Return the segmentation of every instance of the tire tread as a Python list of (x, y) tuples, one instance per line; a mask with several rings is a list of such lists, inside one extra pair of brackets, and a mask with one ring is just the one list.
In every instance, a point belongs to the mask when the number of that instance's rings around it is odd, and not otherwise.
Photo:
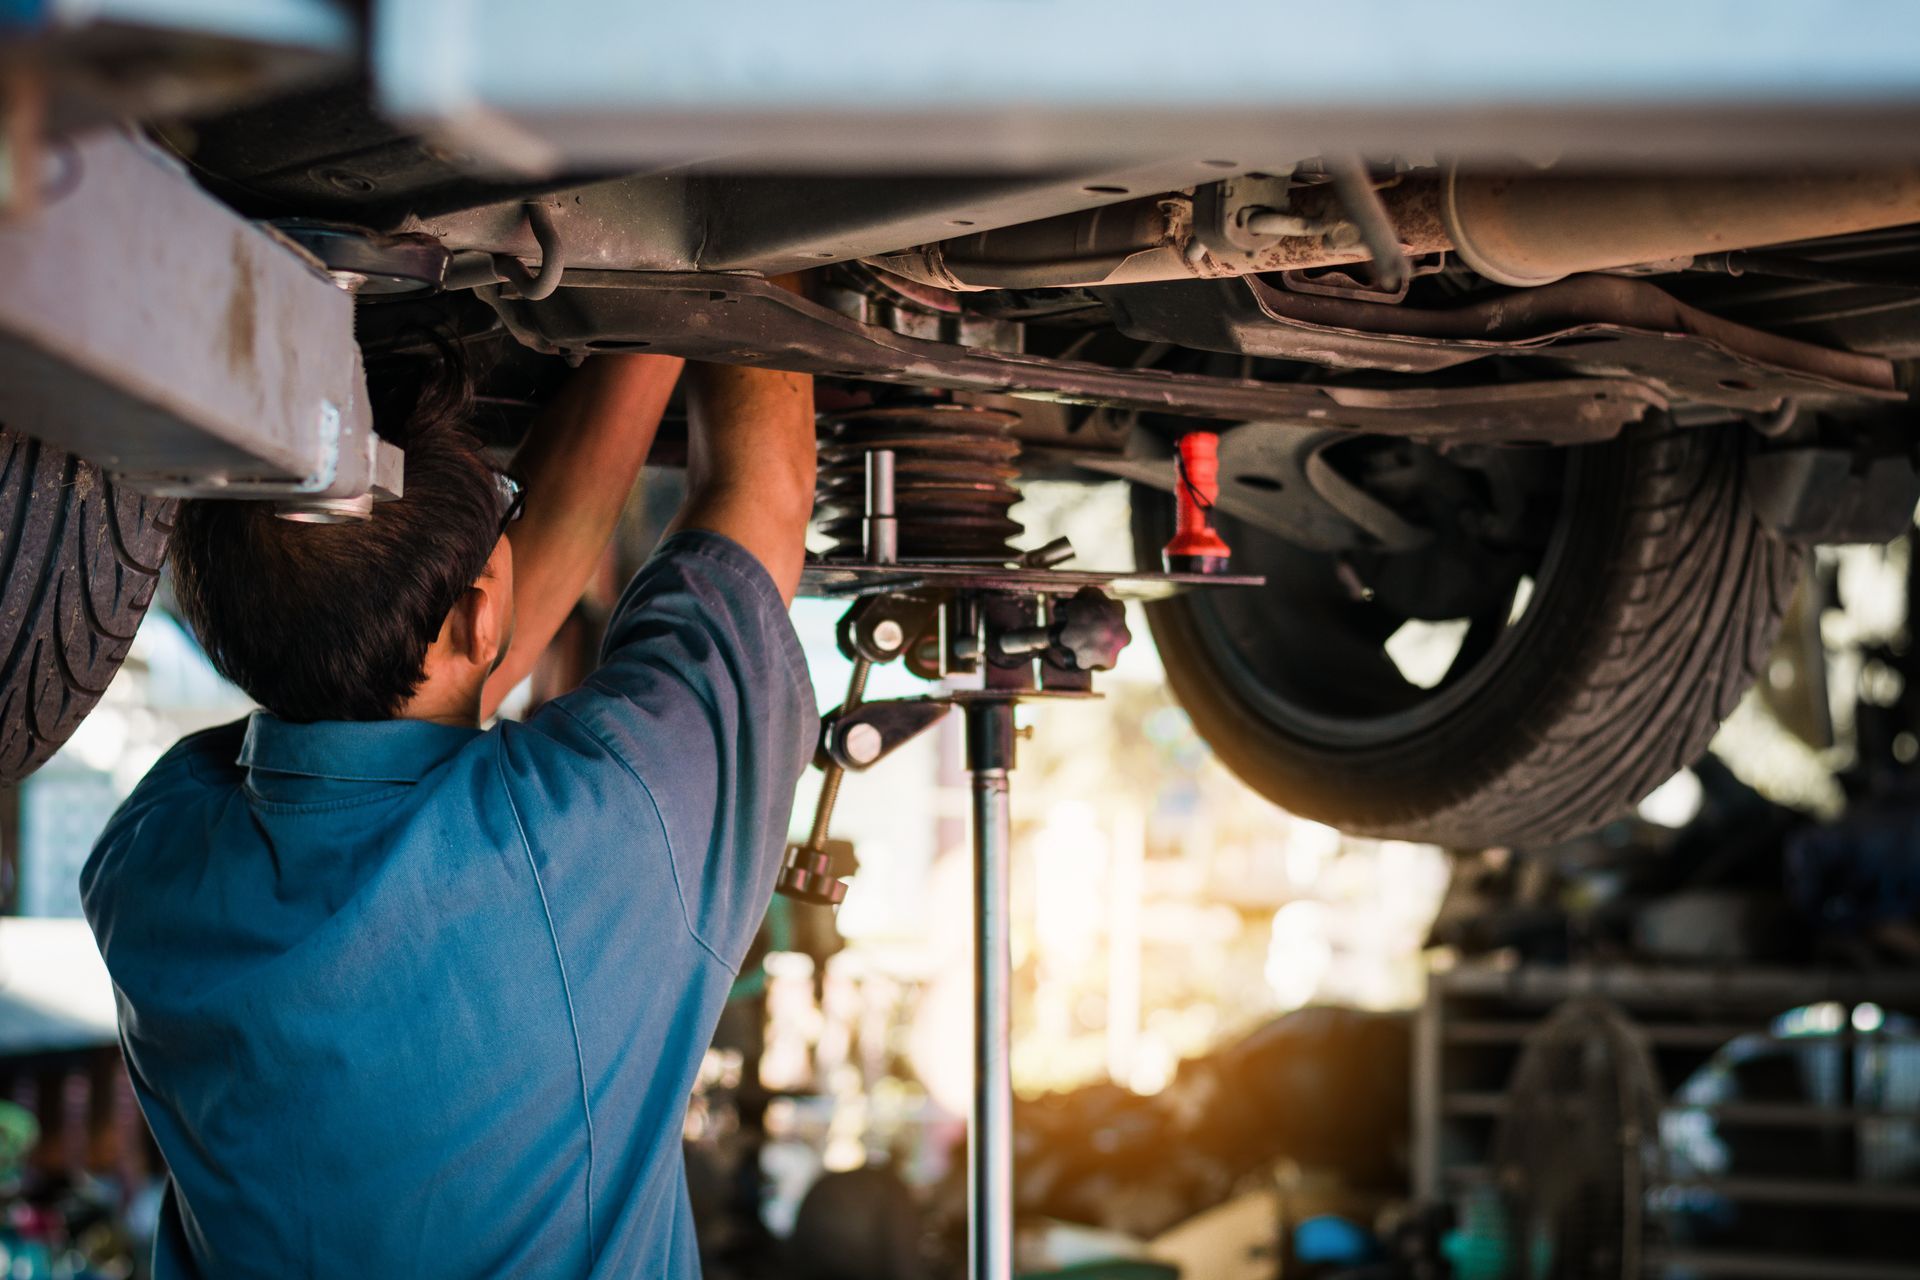
[[(1208, 671), (1196, 613), (1180, 598), (1147, 609), (1176, 693), (1224, 761), (1277, 803), (1355, 833), (1472, 846), (1551, 843), (1584, 833), (1624, 813), (1669, 776), (1693, 762), (1761, 670), (1801, 573), (1803, 550), (1771, 536), (1755, 517), (1744, 493), (1745, 448), (1733, 433), (1678, 427), (1663, 419), (1646, 422), (1612, 444), (1592, 447), (1579, 574), (1592, 587), (1560, 596), (1548, 629), (1513, 664), (1521, 679), (1479, 731), (1456, 727), (1361, 760), (1322, 751), (1254, 723)], [(1152, 548), (1153, 520), (1135, 522), (1143, 552)]]
[(1668, 427), (1645, 432), (1632, 446), (1651, 463), (1635, 467), (1636, 500), (1627, 503), (1628, 522), (1612, 559), (1592, 626), (1606, 641), (1572, 657), (1566, 682), (1574, 692), (1546, 710), (1530, 748), (1468, 797), (1421, 823), (1431, 835), (1536, 844), (1572, 837), (1618, 816), (1673, 774), (1695, 761), (1761, 668), (1799, 576), (1800, 550), (1768, 536), (1744, 501), (1740, 450), (1713, 446), (1692, 429)]
[(97, 703), (128, 653), (137, 627), (157, 588), (175, 503), (121, 487), (92, 465), (0, 427), (0, 785), (20, 781), (53, 754)]

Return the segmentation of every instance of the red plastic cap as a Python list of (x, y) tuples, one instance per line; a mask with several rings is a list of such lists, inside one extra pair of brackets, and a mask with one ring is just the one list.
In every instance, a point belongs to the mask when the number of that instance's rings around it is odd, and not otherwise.
[(1218, 434), (1196, 430), (1179, 438), (1176, 457), (1176, 532), (1162, 552), (1168, 570), (1176, 572), (1223, 572), (1227, 567), (1231, 548), (1211, 525), (1211, 512), (1218, 499)]

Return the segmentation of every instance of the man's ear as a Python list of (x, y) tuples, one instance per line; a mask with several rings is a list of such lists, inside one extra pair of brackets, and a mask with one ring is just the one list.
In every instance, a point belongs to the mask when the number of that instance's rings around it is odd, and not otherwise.
[(482, 661), (479, 655), (483, 652), (480, 633), (486, 626), (484, 616), (487, 610), (487, 599), (484, 591), (477, 582), (458, 596), (444, 623), (439, 641), (449, 659), (473, 666)]
[(467, 614), (465, 645), (459, 652), (469, 661), (490, 671), (496, 666), (508, 637), (511, 620), (511, 547), (503, 536), (498, 541), (481, 573), (463, 595), (455, 611)]

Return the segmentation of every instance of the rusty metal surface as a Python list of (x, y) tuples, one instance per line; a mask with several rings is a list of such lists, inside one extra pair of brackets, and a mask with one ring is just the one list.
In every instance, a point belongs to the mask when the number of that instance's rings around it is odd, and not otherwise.
[(310, 258), (216, 202), (170, 162), (133, 138), (106, 133), (75, 146), (76, 182), (48, 198), (38, 214), (0, 227), (0, 421), (115, 471), (135, 486), (157, 492), (352, 497), (397, 482), (398, 455), (373, 435), (353, 323), (353, 302)]
[(1121, 329), (1135, 337), (1213, 350), (1313, 362), (1340, 368), (1429, 373), (1492, 356), (1545, 357), (1567, 365), (1643, 379), (1665, 397), (1763, 412), (1784, 400), (1901, 399), (1891, 361), (1789, 339), (1731, 322), (1688, 306), (1646, 281), (1590, 274), (1441, 311), (1292, 293), (1257, 280), (1149, 285), (1101, 292)]
[[(1221, 212), (1220, 192), (1210, 184), (1196, 196), (1176, 192), (972, 234), (868, 258), (875, 266), (917, 282), (958, 292), (1016, 288), (1112, 286), (1171, 280), (1208, 279), (1363, 262), (1371, 257), (1330, 186), (1304, 186), (1292, 192), (1288, 212), (1309, 223), (1352, 231), (1352, 235), (1309, 234), (1254, 237), (1243, 250), (1201, 224), (1209, 214)], [(1407, 175), (1379, 192), (1405, 252), (1416, 256), (1452, 247), (1441, 218), (1441, 187), (1436, 175)]]
[(1628, 378), (1570, 378), (1471, 385), (1364, 388), (1282, 383), (1055, 360), (951, 346), (867, 326), (757, 278), (685, 273), (568, 272), (565, 285), (543, 302), (500, 299), (494, 303), (514, 336), (540, 350), (569, 352), (642, 349), (690, 358), (910, 386), (1006, 393), (1017, 397), (1229, 420), (1295, 422), (1360, 433), (1382, 433), (1438, 440), (1578, 442), (1608, 438), (1665, 401), (1658, 392)]
[[(1176, 190), (1235, 172), (1201, 160), (1183, 158), (1130, 165), (1083, 165), (1062, 171), (977, 177), (934, 175), (888, 177), (715, 173), (679, 168), (577, 184), (536, 197), (551, 210), (570, 269), (749, 271), (772, 275), (879, 254), (960, 234), (960, 228), (990, 229), (1135, 203), (1141, 194)], [(517, 197), (465, 209), (431, 212), (398, 225), (435, 234), (452, 249), (540, 258)]]
[[(1579, 272), (1607, 270), (1817, 236), (1880, 229), (1920, 221), (1920, 168), (1908, 165), (1783, 174), (1774, 168), (1752, 174), (1463, 172), (1429, 170), (1397, 176), (1376, 192), (1363, 166), (1332, 156), (1324, 164), (1356, 166), (1344, 174), (1349, 199), (1335, 198), (1338, 185), (1300, 185), (1262, 174), (955, 238), (873, 257), (874, 264), (913, 280), (953, 291), (1055, 287), (1095, 287), (1276, 272), (1357, 263), (1373, 257), (1365, 242), (1413, 256), (1451, 250), (1486, 279), (1516, 287), (1539, 286)], [(1258, 235), (1263, 218), (1288, 233)]]

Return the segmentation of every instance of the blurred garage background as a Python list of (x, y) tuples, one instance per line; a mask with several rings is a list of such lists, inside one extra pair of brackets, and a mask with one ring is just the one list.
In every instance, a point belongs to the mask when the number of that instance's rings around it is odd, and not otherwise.
[[(1920, 813), (1913, 787), (1920, 718), (1908, 629), (1910, 542), (1820, 552), (1765, 679), (1698, 765), (1653, 793), (1636, 816), (1562, 848), (1465, 850), (1356, 839), (1281, 811), (1239, 784), (1210, 754), (1170, 697), (1143, 623), (1097, 703), (1029, 706), (1016, 803), (1015, 1051), (1021, 1268), (1029, 1274), (1218, 1277), (1520, 1275), (1525, 1249), (1587, 1261), (1537, 1273), (1880, 1277), (1920, 1275), (1907, 1227), (1920, 1194)], [(709, 1056), (686, 1122), (687, 1151), (708, 1275), (886, 1279), (959, 1275), (965, 1249), (964, 1120), (969, 1083), (967, 793), (955, 721), (847, 784), (836, 818), (860, 865), (839, 914), (777, 900)], [(171, 614), (164, 592), (100, 707), (52, 762), (0, 802), (0, 1277), (141, 1276), (162, 1170), (117, 1057), (112, 992), (79, 912), (76, 876), (109, 812), (176, 737), (247, 712)], [(670, 474), (645, 485), (601, 585), (508, 713), (519, 715), (579, 674), (610, 596), (675, 498)], [(1125, 486), (1034, 483), (1018, 513), (1036, 544), (1065, 533), (1093, 564), (1126, 558)], [(794, 611), (823, 703), (846, 683), (833, 602), (803, 600)], [(1444, 638), (1410, 637), (1393, 655), (1406, 668)], [(911, 692), (912, 678), (889, 667), (873, 695)]]

